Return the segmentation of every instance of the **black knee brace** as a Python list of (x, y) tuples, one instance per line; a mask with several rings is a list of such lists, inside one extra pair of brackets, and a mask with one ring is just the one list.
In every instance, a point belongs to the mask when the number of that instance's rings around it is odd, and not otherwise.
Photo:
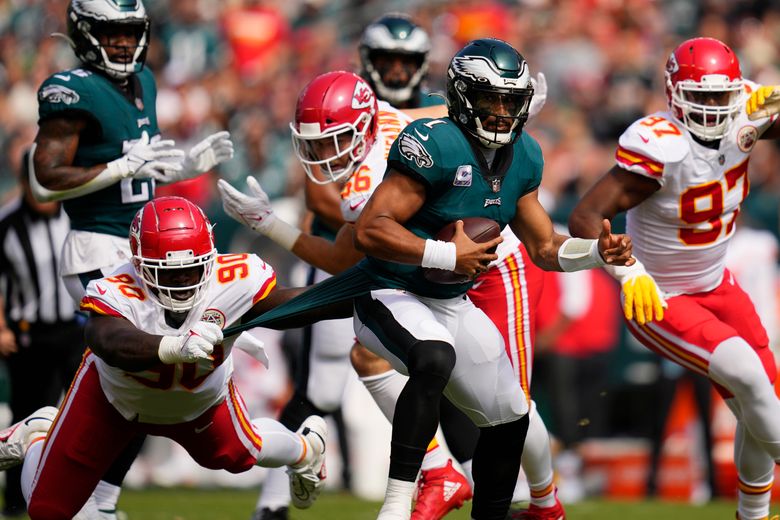
[(397, 402), (393, 426), (390, 471), (390, 478), (413, 482), (415, 480), (428, 445), (435, 434), (439, 419), (439, 405), (443, 390), (447, 383), (456, 359), (453, 347), (448, 343), (436, 341), (422, 341), (414, 344), (408, 353), (408, 368), (410, 377)]

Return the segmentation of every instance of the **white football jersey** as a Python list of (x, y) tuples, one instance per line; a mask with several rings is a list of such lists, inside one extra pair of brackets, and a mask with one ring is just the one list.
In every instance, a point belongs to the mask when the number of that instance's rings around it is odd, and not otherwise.
[[(253, 305), (267, 296), (276, 287), (276, 277), (272, 267), (253, 254), (217, 255), (210, 281), (204, 289), (206, 293), (200, 303), (190, 310), (184, 323), (177, 329), (166, 324), (164, 309), (152, 300), (132, 264), (124, 264), (108, 277), (90, 281), (80, 309), (98, 314), (124, 318), (148, 334), (177, 336), (184, 334), (198, 321), (208, 321), (216, 323), (224, 329), (238, 321)], [(214, 360), (201, 360), (196, 363), (164, 364), (139, 372), (128, 372), (109, 365), (97, 356), (96, 363), (102, 388), (108, 400), (126, 419), (155, 424), (174, 424), (192, 420), (222, 400), (227, 394), (228, 383), (232, 372), (231, 341), (227, 339), (223, 344), (216, 346), (213, 354)]]
[(342, 189), (341, 194), (341, 208), (343, 217), (346, 222), (355, 222), (372, 193), (383, 179), (387, 165), (387, 160), (391, 146), (403, 128), (409, 124), (412, 120), (409, 116), (384, 101), (378, 101), (378, 129), (375, 142), (366, 157), (349, 178)]
[[(719, 285), (723, 275), (727, 245), (733, 234), (739, 209), (749, 190), (747, 171), (749, 155), (756, 142), (774, 121), (776, 117), (750, 121), (744, 111), (739, 114), (716, 150), (700, 145), (686, 129), (675, 120), (671, 113), (665, 111), (652, 114), (635, 122), (621, 135), (616, 153), (617, 164), (628, 171), (654, 179), (661, 185), (659, 190), (627, 213), (627, 232), (632, 238), (634, 255), (642, 262), (666, 294), (694, 293), (711, 290)], [(747, 88), (754, 88), (755, 84), (749, 83)]]

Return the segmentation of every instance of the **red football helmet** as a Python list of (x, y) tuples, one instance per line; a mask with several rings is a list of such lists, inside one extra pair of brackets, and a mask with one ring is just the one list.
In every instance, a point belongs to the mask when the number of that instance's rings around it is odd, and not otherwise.
[(718, 40), (711, 38), (694, 38), (684, 42), (677, 47), (670, 56), (666, 64), (666, 92), (670, 110), (683, 126), (702, 140), (716, 140), (725, 136), (732, 122), (742, 108), (745, 89), (738, 58), (728, 46)]
[[(350, 72), (338, 71), (321, 75), (312, 80), (299, 95), (296, 107), (295, 122), (290, 124), (295, 152), (310, 179), (317, 184), (326, 184), (349, 176), (357, 165), (366, 157), (376, 138), (378, 105), (376, 97), (366, 80)], [(312, 166), (319, 166), (325, 178), (317, 176), (313, 171)]]
[[(131, 225), (129, 239), (135, 268), (157, 303), (164, 308), (176, 312), (185, 312), (195, 306), (205, 294), (204, 288), (209, 281), (216, 254), (211, 223), (200, 208), (184, 198), (171, 196), (158, 198), (147, 203), (138, 211)], [(193, 267), (199, 271), (199, 280), (194, 278)]]

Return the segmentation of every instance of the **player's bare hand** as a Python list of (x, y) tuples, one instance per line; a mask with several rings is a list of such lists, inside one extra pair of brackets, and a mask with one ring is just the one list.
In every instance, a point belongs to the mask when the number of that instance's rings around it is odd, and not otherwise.
[(451, 241), (456, 245), (456, 264), (454, 272), (474, 278), (487, 271), (489, 263), (499, 258), (493, 251), (504, 240), (500, 236), (487, 242), (479, 243), (474, 242), (464, 231), (464, 225), (462, 221), (458, 220), (455, 225), (455, 233)]
[(16, 340), (14, 333), (10, 329), (3, 327), (5, 328), (0, 328), (0, 356), (6, 357), (7, 356), (18, 351)]
[(611, 234), (611, 222), (607, 219), (602, 219), (602, 229), (598, 239), (599, 252), (606, 263), (610, 265), (621, 265), (630, 266), (636, 261), (632, 256), (632, 243), (629, 236), (622, 234)]

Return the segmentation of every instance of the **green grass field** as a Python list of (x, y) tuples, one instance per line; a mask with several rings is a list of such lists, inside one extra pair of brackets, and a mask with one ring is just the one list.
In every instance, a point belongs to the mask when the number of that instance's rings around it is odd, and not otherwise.
[[(183, 489), (154, 489), (141, 491), (124, 491), (120, 500), (120, 508), (127, 512), (130, 520), (249, 520), (257, 495), (255, 490), (241, 491)], [(568, 520), (679, 520), (730, 520), (734, 518), (735, 501), (720, 501), (701, 506), (664, 502), (614, 502), (595, 500), (567, 507)], [(361, 501), (345, 494), (324, 494), (312, 508), (305, 511), (291, 510), (290, 520), (374, 520), (379, 509), (379, 503)], [(446, 518), (454, 520), (468, 520), (469, 504), (461, 510), (452, 513)]]

